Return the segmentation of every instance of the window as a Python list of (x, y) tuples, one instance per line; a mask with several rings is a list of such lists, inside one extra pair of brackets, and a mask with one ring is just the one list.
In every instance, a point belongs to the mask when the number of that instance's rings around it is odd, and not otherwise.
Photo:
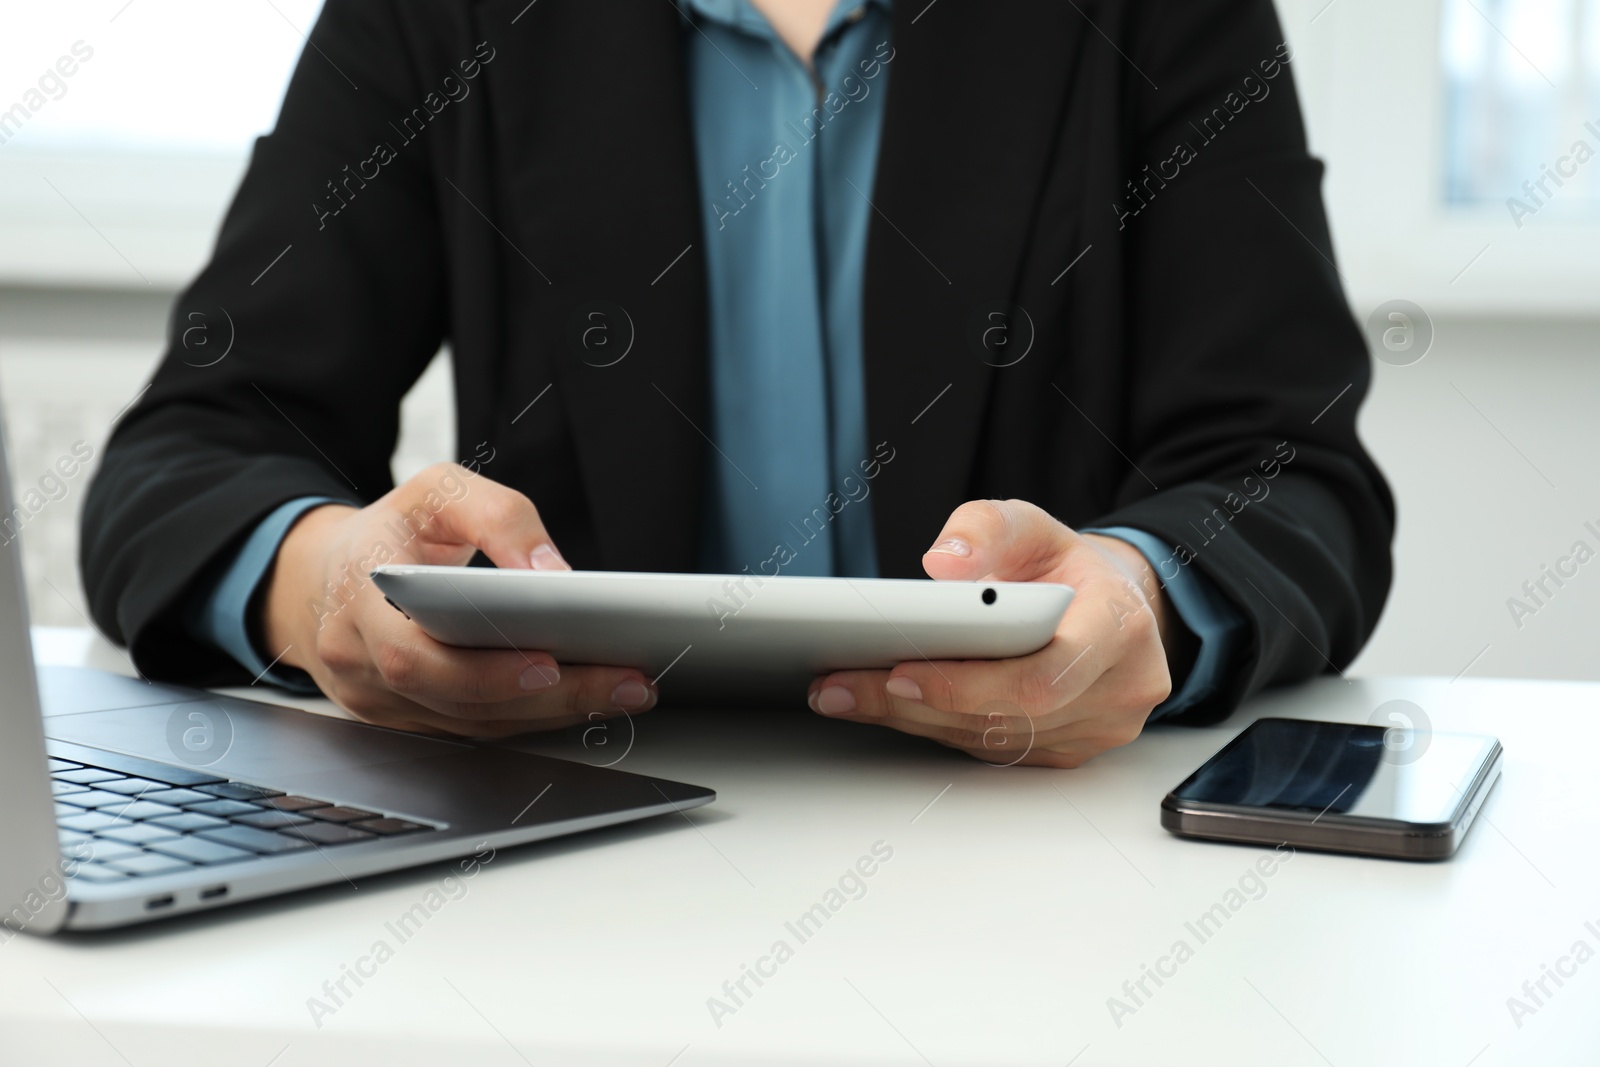
[(1503, 205), (1518, 224), (1537, 215), (1544, 221), (1600, 212), (1600, 166), (1589, 163), (1600, 151), (1600, 0), (1445, 0), (1441, 25), (1441, 65), (1445, 79), (1444, 122), (1444, 199), (1451, 206)]
[(0, 282), (90, 284), (118, 287), (173, 287), (184, 283), (203, 261), (255, 137), (271, 128), (289, 75), (320, 8), (320, 0), (107, 0), (98, 4), (13, 4), (0, 48), (0, 193)]
[[(220, 4), (212, 0), (135, 0), (119, 10), (107, 6), (105, 19), (86, 19), (80, 4), (25, 4), (8, 13), (7, 33), (0, 35), (0, 69), (9, 73), (0, 109), (18, 103), (36, 86), (42, 89), (25, 121), (0, 125), (0, 144), (8, 155), (20, 151), (108, 151), (243, 155), (254, 137), (270, 128), (289, 73), (320, 6), (320, 0), (265, 0)], [(63, 55), (75, 58), (77, 70), (63, 77), (54, 66)]]

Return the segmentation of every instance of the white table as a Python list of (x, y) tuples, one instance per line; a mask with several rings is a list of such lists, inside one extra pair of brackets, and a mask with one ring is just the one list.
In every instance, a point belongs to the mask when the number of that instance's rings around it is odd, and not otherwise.
[[(998, 769), (913, 739), (820, 717), (659, 712), (639, 718), (633, 746), (618, 767), (713, 786), (720, 800), (694, 813), (500, 853), (401, 944), (385, 926), (439, 887), (450, 867), (427, 868), (107, 935), (15, 939), (0, 948), (0, 1064), (215, 1065), (609, 1064), (654, 1067), (753, 1063), (990, 1064), (1556, 1065), (1600, 1062), (1600, 958), (1562, 964), (1572, 974), (1517, 1025), (1506, 1002), (1583, 941), (1600, 953), (1600, 818), (1593, 798), (1600, 741), (1600, 684), (1469, 679), (1330, 679), (1263, 697), (1215, 729), (1159, 728), (1078, 770)], [(1186, 927), (1251, 872), (1264, 850), (1177, 840), (1158, 826), (1160, 796), (1252, 718), (1266, 714), (1358, 721), (1395, 696), (1419, 703), (1437, 728), (1496, 733), (1509, 752), (1504, 776), (1456, 860), (1430, 865), (1301, 853), (1281, 867), (1203, 944)], [(880, 840), (894, 854), (804, 943), (786, 928)], [(129, 670), (121, 655), (81, 631), (39, 631), (40, 659)], [(314, 1023), (307, 1001), (384, 939), (395, 951), (332, 1013)], [(1114, 1021), (1107, 1002), (1182, 939), (1194, 952), (1131, 1014)], [(719, 1026), (706, 1005), (781, 938), (794, 950)], [(531, 747), (599, 762), (621, 751), (626, 725), (610, 748), (585, 751), (566, 736)]]

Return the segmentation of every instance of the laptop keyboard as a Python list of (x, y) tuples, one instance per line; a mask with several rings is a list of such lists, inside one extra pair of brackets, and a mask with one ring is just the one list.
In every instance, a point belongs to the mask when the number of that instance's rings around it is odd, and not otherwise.
[(439, 826), (209, 774), (198, 768), (177, 766), (51, 741), (49, 765), (60, 843), (71, 877), (87, 882), (113, 882), (212, 867), (296, 851), (437, 831)]

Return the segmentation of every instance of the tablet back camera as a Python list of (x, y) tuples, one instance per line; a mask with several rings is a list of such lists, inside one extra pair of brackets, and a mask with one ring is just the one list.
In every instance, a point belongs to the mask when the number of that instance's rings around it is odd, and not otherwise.
[(991, 605), (995, 603), (997, 598), (997, 592), (993, 587), (983, 589), (982, 598), (983, 602), (987, 605)]

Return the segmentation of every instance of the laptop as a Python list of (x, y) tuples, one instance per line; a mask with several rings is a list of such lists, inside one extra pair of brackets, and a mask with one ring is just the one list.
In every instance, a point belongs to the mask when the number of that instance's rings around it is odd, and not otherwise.
[[(117, 927), (202, 910), (423, 864), (474, 856), (479, 862), (487, 851), (692, 808), (716, 799), (702, 787), (460, 740), (441, 740), (198, 690), (81, 668), (34, 667), (17, 536), (0, 547), (0, 902), (0, 944), (22, 931), (37, 933)], [(11, 482), (0, 429), (0, 514), (12, 514)]]

